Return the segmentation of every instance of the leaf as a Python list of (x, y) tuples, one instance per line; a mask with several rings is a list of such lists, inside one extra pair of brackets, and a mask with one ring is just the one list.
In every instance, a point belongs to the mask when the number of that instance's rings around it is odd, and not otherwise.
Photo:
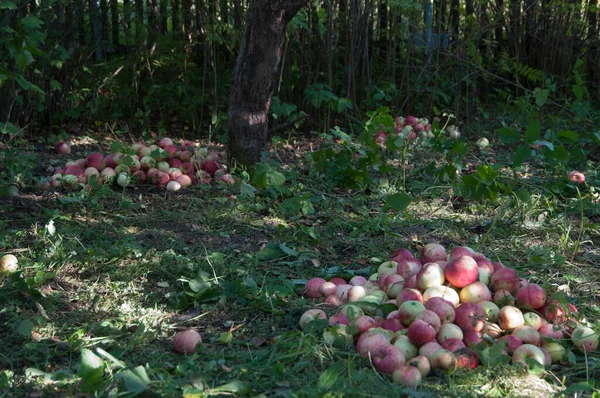
[(245, 387), (244, 383), (238, 380), (232, 380), (232, 381), (210, 390), (212, 392), (225, 392), (234, 393), (243, 391), (247, 387)]
[(18, 333), (27, 338), (30, 338), (32, 334), (33, 328), (33, 324), (31, 320), (27, 319), (19, 323), (17, 330)]
[(519, 142), (520, 139), (520, 135), (518, 131), (504, 127), (496, 130), (500, 137), (501, 141), (507, 144), (515, 143)]
[(11, 1), (7, 0), (3, 0), (1, 1), (0, 2), (0, 9), (6, 9), (15, 10), (17, 7), (15, 3)]
[(279, 248), (286, 254), (294, 257), (298, 257), (299, 253), (293, 249), (289, 248), (283, 244), (279, 244)]
[(79, 374), (82, 379), (81, 390), (88, 392), (93, 392), (98, 390), (102, 384), (104, 373), (104, 361), (90, 350), (85, 348), (81, 350), (81, 366), (79, 372)]
[(343, 369), (344, 365), (342, 361), (338, 361), (321, 373), (319, 377), (318, 386), (321, 388), (328, 389), (332, 387), (338, 379), (339, 375)]
[(2, 185), (4, 184), (0, 185), (0, 197), (14, 197), (19, 195), (19, 191), (17, 187), (13, 185)]
[(188, 282), (189, 286), (192, 291), (196, 293), (209, 287), (209, 285), (205, 282), (200, 279), (193, 279)]
[(582, 100), (585, 88), (583, 85), (576, 84), (578, 85), (572, 85), (572, 90), (575, 95), (580, 102)]
[(21, 19), (21, 23), (25, 26), (32, 29), (36, 29), (42, 26), (44, 23), (42, 20), (34, 16), (30, 15)]
[(255, 197), (256, 188), (249, 184), (242, 182), (240, 186), (240, 193), (242, 198), (247, 198), (254, 199)]
[(539, 140), (541, 133), (541, 128), (539, 120), (532, 119), (534, 120), (530, 120), (527, 126), (525, 134), (526, 140), (527, 143), (532, 144), (536, 141)]
[(123, 381), (126, 389), (129, 392), (136, 394), (142, 393), (142, 392), (147, 390), (150, 382), (147, 375), (145, 370), (142, 366), (138, 366), (132, 371), (127, 369), (120, 371), (115, 377)]
[(557, 133), (557, 136), (559, 140), (564, 142), (571, 143), (576, 141), (580, 138), (579, 137), (578, 133), (575, 132), (570, 130), (562, 130)]
[(229, 331), (221, 333), (217, 340), (218, 343), (227, 344), (231, 343), (233, 339), (233, 335), (231, 331)]
[(525, 361), (528, 369), (528, 373), (533, 375), (537, 375), (541, 374), (545, 372), (545, 368), (543, 364), (535, 360), (534, 358), (529, 357), (525, 359)]
[(551, 150), (552, 151), (554, 151), (555, 147), (553, 146), (555, 145), (550, 142), (545, 140), (537, 140), (532, 143), (534, 145), (540, 145), (545, 146)]
[(398, 211), (402, 211), (406, 209), (412, 200), (409, 194), (401, 193), (397, 193), (389, 195), (384, 198), (384, 202), (391, 206), (394, 210)]
[(532, 150), (530, 149), (528, 145), (522, 145), (514, 152), (512, 167), (517, 167), (521, 165), (524, 161), (530, 158), (532, 154)]

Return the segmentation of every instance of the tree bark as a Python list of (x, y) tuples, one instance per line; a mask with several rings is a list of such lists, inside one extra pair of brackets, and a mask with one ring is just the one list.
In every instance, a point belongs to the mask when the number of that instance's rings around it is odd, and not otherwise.
[(251, 0), (247, 15), (247, 20), (231, 82), (228, 115), (229, 138), (228, 145), (229, 163), (235, 161), (248, 166), (258, 163), (262, 160), (262, 154), (269, 150), (270, 138), (268, 130), (268, 114), (274, 89), (276, 85), (286, 28), (288, 23), (301, 8), (309, 4), (311, 0)]

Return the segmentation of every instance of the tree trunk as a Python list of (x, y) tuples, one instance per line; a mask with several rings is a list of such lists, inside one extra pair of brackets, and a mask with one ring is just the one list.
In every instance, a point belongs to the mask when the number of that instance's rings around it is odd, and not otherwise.
[(236, 161), (244, 165), (253, 165), (260, 162), (263, 153), (268, 151), (270, 140), (268, 129), (268, 114), (274, 89), (276, 85), (284, 38), (287, 24), (301, 8), (309, 4), (311, 0), (251, 0), (247, 15), (247, 20), (231, 82), (228, 116), (229, 141), (228, 146), (229, 162)]
[(173, 0), (172, 3), (172, 32), (176, 33), (179, 32), (179, 0)]
[(113, 46), (115, 51), (118, 51), (120, 43), (119, 42), (119, 17), (118, 0), (111, 0), (110, 4), (111, 8), (111, 22), (112, 40)]

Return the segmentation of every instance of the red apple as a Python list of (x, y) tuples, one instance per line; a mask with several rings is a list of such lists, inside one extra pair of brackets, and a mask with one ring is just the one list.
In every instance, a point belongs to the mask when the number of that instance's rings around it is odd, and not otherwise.
[(516, 305), (516, 299), (509, 291), (505, 289), (500, 289), (502, 290), (495, 291), (493, 298), (493, 302), (499, 306), (500, 307), (502, 307), (508, 305)]
[(522, 343), (520, 339), (519, 339), (515, 336), (510, 335), (506, 335), (504, 336), (499, 338), (497, 342), (505, 341), (505, 346), (504, 350), (507, 354), (512, 356), (512, 355), (516, 349), (517, 348), (522, 345)]
[(441, 321), (438, 315), (434, 312), (430, 310), (426, 310), (422, 312), (421, 312), (416, 316), (415, 320), (420, 320), (425, 322), (433, 327), (436, 333), (438, 333), (441, 327)]
[(517, 291), (519, 287), (519, 278), (516, 271), (512, 268), (504, 267), (493, 273), (490, 279), (490, 281), (492, 288), (495, 292), (499, 290), (508, 290), (511, 294)]
[(477, 303), (483, 301), (488, 301), (492, 300), (492, 295), (488, 287), (484, 284), (482, 282), (476, 281), (462, 288), (459, 294), (460, 299), (462, 303)]
[(308, 325), (309, 321), (310, 322), (317, 319), (327, 319), (327, 316), (324, 311), (323, 311), (319, 309), (311, 309), (304, 312), (300, 319), (299, 324), (302, 330), (303, 329)]
[(334, 315), (329, 318), (329, 326), (339, 325), (337, 324), (349, 325), (349, 321), (347, 317), (343, 314), (339, 313)]
[(394, 383), (405, 386), (410, 388), (414, 388), (420, 384), (422, 379), (422, 376), (420, 372), (416, 367), (410, 366), (402, 366), (394, 371), (392, 378), (393, 378)]
[(412, 259), (416, 258), (414, 256), (408, 249), (404, 248), (400, 248), (395, 250), (392, 255), (392, 258), (405, 259)]
[(523, 344), (531, 344), (540, 347), (542, 342), (542, 337), (540, 333), (534, 328), (530, 326), (524, 325), (516, 328), (512, 331), (511, 335), (515, 336), (521, 340)]
[(324, 302), (326, 307), (331, 308), (339, 307), (339, 306), (343, 305), (343, 301), (337, 296), (336, 295), (332, 295), (327, 297)]
[(361, 276), (354, 276), (353, 279), (352, 277), (348, 283), (354, 286), (364, 286), (367, 281), (367, 280), (365, 277)]
[(320, 285), (319, 290), (321, 296), (327, 297), (333, 295), (335, 295), (337, 290), (337, 285), (331, 282), (324, 282)]
[(378, 327), (378, 323), (374, 318), (367, 315), (363, 315), (356, 317), (352, 322), (357, 330), (357, 334), (362, 334), (368, 330), (373, 328)]
[(449, 255), (450, 260), (455, 260), (461, 257), (466, 256), (473, 257), (474, 253), (475, 253), (474, 250), (469, 247), (465, 246), (458, 246), (454, 248), (453, 248)]
[(431, 366), (429, 360), (424, 356), (419, 355), (409, 360), (407, 360), (407, 365), (417, 368), (420, 372), (422, 376), (423, 377), (427, 377), (431, 370)]
[(482, 307), (474, 303), (463, 303), (455, 309), (455, 324), (461, 328), (464, 332), (468, 330), (474, 330), (478, 332), (482, 330), (484, 325), (485, 315)]
[(396, 297), (396, 303), (399, 307), (403, 302), (408, 301), (418, 301), (422, 303), (423, 301), (423, 297), (420, 291), (416, 289), (410, 289), (404, 288)]
[(361, 334), (357, 341), (356, 345), (356, 349), (358, 354), (365, 357), (367, 356), (376, 349), (381, 346), (386, 346), (391, 345), (390, 340), (386, 335), (378, 333), (369, 334), (365, 333)]
[(174, 351), (185, 354), (192, 354), (194, 351), (197, 344), (201, 342), (201, 336), (196, 330), (191, 329), (181, 332), (177, 333), (173, 338)]
[(454, 286), (462, 288), (478, 280), (479, 269), (475, 260), (471, 257), (463, 256), (450, 263), (445, 267), (444, 274), (446, 279)]
[(435, 341), (436, 332), (434, 328), (426, 322), (419, 320), (415, 320), (409, 325), (407, 332), (407, 336), (413, 344), (419, 347), (425, 344), (430, 342)]
[(561, 328), (557, 327), (550, 323), (545, 323), (547, 324), (542, 325), (538, 331), (543, 335), (543, 336), (548, 337), (555, 339), (562, 339), (563, 337), (563, 332)]
[(334, 277), (329, 281), (337, 285), (348, 284), (343, 278), (338, 277)]
[(422, 267), (422, 263), (417, 259), (400, 259), (397, 263), (396, 273), (407, 279), (417, 274)]
[(308, 297), (311, 298), (320, 298), (321, 296), (320, 288), (322, 284), (326, 282), (324, 279), (320, 278), (313, 278), (309, 280), (308, 280), (305, 286), (304, 294)]
[(399, 368), (405, 364), (405, 358), (401, 349), (389, 343), (386, 345), (382, 345), (375, 347), (373, 351), (371, 351), (371, 356), (374, 367), (380, 372), (384, 374), (393, 374), (395, 370)]
[(426, 264), (419, 271), (417, 275), (417, 285), (421, 290), (425, 290), (431, 287), (435, 286), (439, 286), (443, 285), (445, 281), (444, 270), (440, 265), (436, 263), (431, 262)]
[(427, 343), (420, 347), (419, 350), (418, 354), (424, 356), (431, 362), (431, 358), (433, 354), (437, 351), (444, 348), (438, 343), (434, 341), (431, 342)]
[(440, 343), (443, 348), (451, 352), (455, 352), (459, 349), (464, 348), (466, 347), (465, 343), (461, 340), (455, 338), (451, 338), (445, 340)]
[(454, 322), (455, 318), (455, 309), (453, 305), (448, 301), (440, 297), (433, 297), (425, 302), (424, 305), (426, 309), (435, 312), (438, 316), (443, 324), (450, 323)]
[(401, 323), (399, 319), (395, 318), (389, 318), (382, 321), (381, 326), (383, 328), (390, 331), (394, 332), (405, 329), (404, 325)]
[(56, 151), (61, 154), (69, 154), (71, 153), (71, 149), (70, 146), (63, 141), (59, 141), (55, 146)]
[(464, 332), (464, 336), (463, 341), (465, 345), (470, 347), (478, 345), (482, 340), (482, 333), (474, 330), (465, 330)]
[(518, 305), (524, 307), (530, 308), (536, 310), (537, 310), (544, 306), (546, 302), (546, 294), (543, 288), (536, 284), (529, 284), (520, 288), (517, 292), (516, 296)]
[(457, 368), (462, 368), (475, 369), (479, 364), (479, 358), (476, 352), (469, 348), (462, 348), (453, 352), (456, 357), (457, 361)]
[(481, 334), (489, 337), (493, 339), (499, 338), (503, 333), (503, 331), (499, 325), (495, 323), (487, 322), (486, 322), (483, 329), (481, 330)]
[(447, 254), (445, 249), (442, 245), (435, 243), (429, 243), (424, 246), (421, 250), (420, 255), (421, 253), (421, 259), (422, 263), (434, 262), (438, 260), (447, 260)]

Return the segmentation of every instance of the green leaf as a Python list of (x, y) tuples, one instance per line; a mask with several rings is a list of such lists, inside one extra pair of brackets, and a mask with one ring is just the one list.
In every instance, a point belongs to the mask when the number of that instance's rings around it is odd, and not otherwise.
[(390, 206), (397, 211), (402, 211), (406, 209), (412, 200), (409, 194), (401, 193), (397, 193), (395, 194), (388, 195), (384, 198), (384, 202)]
[(542, 89), (538, 87), (534, 90), (533, 95), (534, 93), (536, 103), (538, 107), (541, 107), (546, 104), (548, 98), (550, 93), (550, 89)]
[(562, 130), (557, 133), (558, 140), (569, 143), (573, 143), (579, 139), (579, 135), (575, 132), (570, 130)]
[(537, 140), (533, 142), (533, 145), (537, 145), (546, 146), (549, 150), (554, 151), (555, 147), (553, 146), (555, 145), (550, 142), (545, 140)]
[(339, 375), (342, 371), (344, 367), (343, 361), (338, 361), (321, 373), (319, 377), (318, 386), (321, 388), (328, 389), (332, 387), (338, 379)]
[(520, 166), (523, 162), (531, 157), (532, 153), (532, 152), (528, 145), (522, 145), (514, 152), (512, 167), (516, 167)]
[(279, 244), (279, 248), (286, 254), (294, 257), (298, 257), (299, 253), (293, 249), (289, 248), (285, 245), (283, 244)]
[(231, 343), (233, 339), (233, 335), (231, 331), (229, 331), (221, 333), (217, 340), (217, 342), (223, 344), (227, 344)]
[(545, 368), (543, 364), (537, 361), (533, 358), (528, 357), (525, 361), (527, 365), (528, 371), (528, 373), (533, 375), (537, 375), (541, 374), (545, 372)]
[(209, 285), (205, 282), (200, 279), (194, 279), (188, 282), (188, 283), (191, 290), (196, 293), (201, 291), (209, 287)]
[(0, 197), (14, 197), (19, 195), (19, 191), (17, 187), (13, 185), (8, 185), (0, 184)]
[(1, 1), (0, 2), (0, 9), (6, 9), (15, 10), (17, 7), (15, 3), (11, 1), (7, 0), (3, 0)]
[(139, 366), (133, 370), (135, 371), (128, 370), (128, 369), (120, 371), (115, 377), (123, 381), (126, 389), (129, 393), (139, 394), (147, 390), (150, 382), (147, 375), (145, 369), (141, 366)]
[(579, 101), (581, 101), (583, 98), (585, 87), (582, 85), (576, 84), (578, 85), (573, 85), (572, 88), (573, 92)]
[(496, 130), (498, 134), (500, 137), (501, 141), (507, 144), (517, 143), (520, 139), (520, 135), (518, 131), (504, 127), (503, 127)]
[(36, 29), (42, 26), (44, 23), (42, 20), (34, 16), (30, 15), (21, 19), (21, 23), (25, 26), (32, 29)]
[(256, 188), (249, 184), (242, 182), (240, 186), (240, 193), (242, 198), (247, 198), (254, 199), (255, 197)]
[(27, 319), (20, 322), (17, 328), (17, 332), (23, 336), (27, 338), (30, 338), (32, 334), (33, 328), (33, 324), (31, 320)]
[(83, 391), (90, 392), (97, 391), (102, 385), (104, 374), (104, 361), (90, 350), (85, 348), (81, 350), (81, 366), (79, 372), (82, 382), (81, 387)]
[(541, 128), (539, 120), (538, 120), (532, 119), (534, 120), (530, 120), (527, 126), (525, 134), (527, 143), (532, 144), (536, 141), (539, 140), (541, 133)]
[(238, 380), (234, 380), (220, 386), (210, 390), (212, 392), (225, 392), (234, 393), (243, 391), (247, 387), (245, 387), (244, 383)]

